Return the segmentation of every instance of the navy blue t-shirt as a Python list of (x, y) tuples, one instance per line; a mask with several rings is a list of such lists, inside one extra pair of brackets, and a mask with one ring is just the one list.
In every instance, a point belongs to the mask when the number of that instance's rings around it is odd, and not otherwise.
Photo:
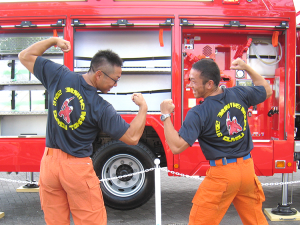
[(93, 151), (92, 144), (96, 137), (99, 131), (103, 131), (115, 139), (121, 138), (129, 127), (129, 124), (118, 114), (112, 105), (99, 96), (95, 87), (89, 85), (80, 74), (75, 73), (71, 71), (65, 66), (53, 62), (38, 56), (34, 66), (34, 74), (41, 82), (48, 91), (49, 101), (46, 137), (46, 147), (58, 148), (71, 155), (78, 157), (90, 157)]
[(225, 157), (230, 158), (236, 158), (246, 156), (253, 148), (253, 144), (247, 118), (248, 107), (256, 105), (262, 102), (266, 99), (266, 92), (264, 87), (262, 86), (247, 87), (235, 86), (236, 87), (224, 89), (224, 92), (219, 95), (207, 97), (203, 103), (194, 107), (188, 111), (184, 122), (178, 134), (191, 146), (193, 145), (196, 139), (198, 139), (201, 148), (207, 160), (213, 160)]

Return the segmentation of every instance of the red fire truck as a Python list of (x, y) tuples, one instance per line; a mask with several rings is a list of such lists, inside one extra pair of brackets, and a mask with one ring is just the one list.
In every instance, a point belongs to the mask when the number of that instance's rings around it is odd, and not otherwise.
[[(111, 103), (128, 123), (133, 119), (138, 109), (130, 99), (132, 92), (142, 92), (147, 101), (149, 110), (144, 133), (138, 145), (130, 146), (112, 139), (104, 133), (99, 133), (93, 144), (94, 148), (93, 160), (95, 170), (99, 178), (108, 178), (137, 172), (154, 167), (154, 159), (159, 158), (162, 166), (179, 173), (196, 176), (204, 176), (209, 166), (202, 153), (197, 142), (184, 152), (178, 155), (172, 154), (165, 140), (159, 107), (162, 100), (172, 98), (176, 107), (172, 119), (176, 130), (180, 128), (188, 110), (203, 101), (195, 98), (187, 85), (189, 71), (193, 63), (202, 58), (211, 58), (216, 61), (221, 70), (222, 79), (220, 85), (225, 87), (254, 85), (249, 76), (243, 71), (230, 70), (231, 62), (239, 56), (268, 80), (273, 87), (273, 96), (264, 102), (251, 108), (245, 113), (248, 117), (254, 143), (252, 154), (255, 164), (255, 171), (258, 176), (271, 176), (277, 173), (283, 174), (283, 181), (287, 180), (288, 175), (297, 170), (297, 163), (300, 158), (300, 112), (300, 87), (296, 88), (296, 14), (292, 0), (146, 0), (87, 0), (33, 1), (18, 0), (14, 1), (1, 1), (0, 6), (0, 145), (0, 172), (39, 172), (40, 161), (44, 150), (48, 101), (48, 95), (41, 83), (21, 65), (17, 57), (20, 51), (35, 42), (54, 36), (58, 36), (70, 41), (72, 48), (71, 52), (64, 54), (57, 48), (53, 47), (46, 51), (43, 56), (64, 64), (72, 70), (83, 74), (88, 70), (91, 57), (100, 49), (111, 49), (119, 54), (124, 62), (121, 82), (108, 94), (98, 94)], [(137, 207), (147, 202), (154, 192), (154, 172), (136, 174), (129, 177), (102, 182), (101, 186), (106, 204), (111, 207), (119, 209), (128, 209)], [(300, 84), (300, 73), (298, 69), (297, 80)], [(299, 30), (297, 31), (297, 40), (300, 44)], [(286, 207), (286, 201), (281, 204)], [(297, 64), (300, 69), (299, 58)]]

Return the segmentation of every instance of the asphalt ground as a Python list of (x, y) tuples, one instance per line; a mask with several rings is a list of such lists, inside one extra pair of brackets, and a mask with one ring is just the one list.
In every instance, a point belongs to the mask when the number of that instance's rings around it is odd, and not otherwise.
[[(187, 225), (190, 210), (192, 206), (192, 199), (201, 181), (201, 180), (183, 177), (169, 177), (165, 171), (161, 171), (161, 192), (162, 210), (161, 225)], [(18, 192), (15, 190), (25, 184), (0, 180), (0, 216), (3, 211), (5, 215), (0, 220), (0, 225), (41, 225), (45, 224), (43, 217), (43, 213), (40, 207), (39, 193), (28, 193)], [(155, 208), (155, 195), (145, 204), (137, 209), (124, 211), (120, 210), (115, 210), (107, 207), (108, 225), (156, 225)], [(281, 201), (281, 192), (282, 186), (278, 185), (263, 186), (266, 198), (266, 200), (263, 204), (263, 210), (266, 208), (276, 208)], [(289, 193), (288, 202), (292, 202), (291, 207), (300, 211), (300, 183), (289, 185)], [(233, 205), (232, 204), (220, 224), (223, 225), (241, 225), (242, 223)], [(296, 221), (287, 217), (283, 217), (282, 221), (271, 221), (267, 218), (270, 225), (300, 225), (300, 220)], [(26, 173), (12, 174), (8, 174), (4, 172), (0, 172), (0, 178), (25, 181), (26, 179)], [(282, 174), (276, 174), (271, 177), (259, 177), (260, 183), (277, 183), (282, 181)], [(293, 174), (293, 181), (300, 181), (300, 171)], [(38, 180), (39, 173), (34, 173), (35, 180)], [(290, 180), (292, 180), (292, 175), (289, 175)]]

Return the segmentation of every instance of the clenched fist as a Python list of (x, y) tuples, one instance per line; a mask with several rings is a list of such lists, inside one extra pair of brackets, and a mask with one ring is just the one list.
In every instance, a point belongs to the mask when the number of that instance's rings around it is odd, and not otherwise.
[(163, 101), (160, 105), (161, 114), (170, 114), (174, 111), (175, 105), (173, 103), (172, 99), (167, 99)]
[(147, 104), (142, 94), (140, 93), (133, 93), (133, 95), (131, 97), (133, 102), (137, 105), (141, 107), (142, 106), (147, 106)]

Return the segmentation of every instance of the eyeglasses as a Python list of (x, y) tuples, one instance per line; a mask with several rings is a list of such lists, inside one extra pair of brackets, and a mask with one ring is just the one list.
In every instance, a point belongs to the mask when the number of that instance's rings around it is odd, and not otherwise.
[[(104, 72), (102, 71), (101, 71), (104, 75), (108, 77), (115, 82), (113, 83), (115, 84), (121, 79), (119, 78), (116, 80), (112, 78)], [(90, 69), (91, 70), (94, 72), (96, 72), (92, 66)]]
[(112, 78), (104, 72), (102, 70), (101, 72), (115, 82), (114, 84), (115, 84), (121, 79), (119, 78), (116, 80)]

